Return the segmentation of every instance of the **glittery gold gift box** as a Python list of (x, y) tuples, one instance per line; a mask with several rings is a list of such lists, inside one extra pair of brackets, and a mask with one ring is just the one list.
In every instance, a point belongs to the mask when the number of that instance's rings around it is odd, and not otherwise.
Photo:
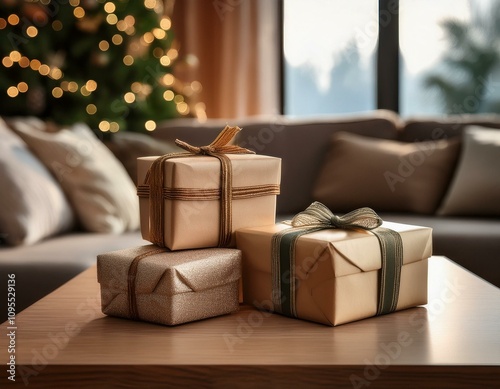
[(153, 245), (148, 245), (97, 255), (97, 275), (101, 290), (102, 312), (108, 315), (168, 325), (174, 325), (230, 313), (239, 310), (239, 283), (241, 276), (241, 251), (234, 249), (219, 248), (177, 251), (171, 252)]
[[(333, 326), (375, 316), (377, 312), (378, 288), (381, 265), (381, 250), (377, 238), (369, 231), (359, 230), (325, 229), (298, 237), (295, 249), (295, 262), (293, 271), (284, 276), (296, 279), (297, 288), (295, 294), (296, 317)], [(237, 248), (242, 250), (243, 262), (243, 301), (267, 310), (276, 311), (276, 293), (273, 289), (273, 262), (271, 250), (273, 235), (291, 227), (285, 224), (278, 224), (271, 226), (267, 226), (237, 230)], [(432, 254), (432, 228), (385, 222), (382, 226), (394, 230), (401, 235), (403, 247), (399, 297), (395, 311), (427, 303), (427, 260)]]
[[(217, 247), (219, 243), (221, 219), (220, 215), (221, 203), (220, 195), (221, 187), (221, 164), (218, 159), (210, 156), (193, 156), (185, 158), (173, 158), (164, 162), (164, 195), (163, 227), (164, 245), (172, 250)], [(227, 154), (231, 164), (232, 186), (231, 239), (227, 247), (235, 247), (234, 231), (240, 228), (274, 224), (276, 212), (276, 198), (279, 188), (281, 173), (281, 159), (269, 156), (248, 154)], [(148, 170), (158, 157), (138, 157), (138, 188), (142, 237), (146, 240), (157, 243), (151, 239), (150, 196), (149, 186), (145, 183)]]

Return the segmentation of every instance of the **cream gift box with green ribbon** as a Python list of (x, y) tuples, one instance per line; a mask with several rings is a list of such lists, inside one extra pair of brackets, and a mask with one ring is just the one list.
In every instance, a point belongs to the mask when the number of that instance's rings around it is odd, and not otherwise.
[(241, 229), (236, 232), (237, 246), (243, 253), (243, 298), (245, 303), (289, 316), (334, 326), (427, 303), (427, 261), (432, 252), (432, 228), (384, 222), (370, 209), (362, 209), (347, 215), (347, 221), (334, 215), (323, 204), (315, 203), (303, 213), (297, 215), (292, 222), (295, 226), (283, 223), (269, 226)]
[(256, 155), (251, 151), (231, 144), (231, 139), (241, 128), (227, 126), (209, 146), (195, 147), (178, 140), (175, 142), (187, 151), (169, 154), (159, 157), (146, 157), (138, 158), (138, 190), (140, 209), (141, 230), (143, 238), (159, 246), (175, 250), (215, 247), (235, 247), (234, 231), (240, 228), (271, 224), (275, 224), (276, 197), (280, 189), (281, 167), (281, 159), (262, 155)]

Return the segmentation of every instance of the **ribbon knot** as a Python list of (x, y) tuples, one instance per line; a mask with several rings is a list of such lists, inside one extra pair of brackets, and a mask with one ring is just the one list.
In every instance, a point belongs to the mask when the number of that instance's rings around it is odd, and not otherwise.
[(336, 228), (343, 228), (343, 223), (341, 217), (338, 216), (334, 214), (331, 218), (330, 221), (331, 225)]
[(294, 227), (317, 227), (349, 229), (359, 228), (367, 230), (372, 230), (378, 227), (382, 224), (382, 220), (375, 211), (367, 207), (360, 208), (341, 216), (335, 215), (323, 204), (319, 202), (313, 202), (306, 210), (299, 213), (290, 221), (286, 222)]
[(200, 154), (210, 155), (211, 153), (215, 152), (215, 148), (209, 145), (205, 146), (203, 146), (199, 148), (200, 150)]
[(236, 126), (232, 127), (227, 125), (220, 133), (213, 142), (208, 145), (199, 147), (190, 145), (189, 143), (176, 139), (175, 144), (192, 154), (213, 155), (214, 153), (225, 154), (254, 154), (254, 152), (250, 150), (233, 144), (229, 144), (234, 137), (242, 129)]

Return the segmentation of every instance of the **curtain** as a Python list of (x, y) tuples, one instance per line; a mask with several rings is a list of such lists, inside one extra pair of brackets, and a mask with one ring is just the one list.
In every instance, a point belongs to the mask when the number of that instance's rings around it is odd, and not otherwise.
[(186, 82), (199, 81), (202, 87), (199, 98), (205, 103), (207, 118), (236, 118), (255, 115), (278, 114), (280, 109), (280, 61), (281, 54), (280, 31), (280, 0), (178, 0), (173, 3), (172, 28), (179, 46), (179, 58), (174, 70), (176, 77)]

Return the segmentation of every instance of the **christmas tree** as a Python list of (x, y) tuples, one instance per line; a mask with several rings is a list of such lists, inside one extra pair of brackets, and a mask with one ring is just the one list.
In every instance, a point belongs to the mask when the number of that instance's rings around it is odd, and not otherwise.
[(185, 84), (176, 79), (172, 73), (172, 68), (178, 56), (171, 30), (171, 21), (164, 11), (162, 0), (107, 0), (53, 0), (27, 1), (7, 0), (0, 3), (0, 93), (2, 100), (0, 115), (34, 115), (53, 121), (58, 124), (87, 123), (90, 127), (103, 132), (123, 130), (142, 131), (155, 129), (158, 122), (170, 118), (185, 115), (197, 116), (197, 112), (204, 108), (199, 104), (195, 106), (190, 99), (200, 91), (201, 85), (197, 82)]

